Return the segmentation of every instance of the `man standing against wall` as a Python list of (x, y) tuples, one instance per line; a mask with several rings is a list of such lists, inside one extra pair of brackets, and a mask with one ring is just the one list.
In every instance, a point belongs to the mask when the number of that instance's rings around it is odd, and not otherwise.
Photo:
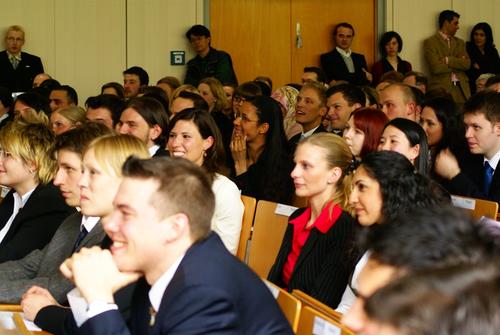
[(40, 58), (38, 57), (22, 51), (25, 40), (25, 34), (23, 28), (17, 25), (13, 25), (6, 30), (5, 41), (6, 50), (0, 52), (0, 85), (8, 88), (13, 92), (25, 92), (31, 89), (34, 77), (39, 74), (44, 72), (43, 66)]
[(459, 14), (451, 10), (443, 10), (439, 16), (439, 29), (437, 33), (424, 41), (424, 55), (431, 73), (429, 80), (429, 89), (444, 89), (451, 94), (455, 102), (460, 103), (464, 103), (470, 96), (470, 91), (467, 77), (465, 72), (470, 66), (470, 60), (467, 54), (464, 41), (454, 36), (459, 28)]
[(213, 77), (217, 79), (223, 84), (231, 83), (237, 85), (238, 83), (233, 67), (231, 58), (229, 54), (223, 51), (212, 48), (210, 44), (211, 40), (211, 35), (209, 30), (203, 25), (193, 25), (185, 35), (198, 55), (187, 63), (187, 70), (184, 84), (190, 84), (197, 87), (200, 80), (209, 77)]
[(321, 55), (321, 66), (331, 84), (332, 81), (336, 81), (343, 80), (356, 85), (366, 85), (370, 83), (372, 79), (372, 75), (367, 70), (367, 65), (364, 55), (352, 52), (351, 47), (354, 36), (354, 29), (351, 24), (344, 22), (338, 24), (335, 28), (333, 33), (335, 41), (336, 48), (329, 52)]

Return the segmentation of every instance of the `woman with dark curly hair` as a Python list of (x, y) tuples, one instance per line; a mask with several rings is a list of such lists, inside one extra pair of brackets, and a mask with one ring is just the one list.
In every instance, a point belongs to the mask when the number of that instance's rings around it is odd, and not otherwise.
[[(438, 203), (445, 201), (435, 188), (429, 178), (419, 173), (408, 159), (400, 153), (392, 151), (381, 151), (367, 154), (354, 174), (352, 183), (353, 187), (350, 195), (349, 202), (355, 213), (359, 224), (364, 227), (369, 227), (383, 223), (393, 218), (399, 213), (405, 212), (413, 208), (426, 208)], [(348, 285), (337, 310), (343, 313), (347, 311), (356, 298)], [(351, 283), (352, 288), (357, 286), (357, 277), (369, 257), (369, 250), (363, 254), (356, 266)]]

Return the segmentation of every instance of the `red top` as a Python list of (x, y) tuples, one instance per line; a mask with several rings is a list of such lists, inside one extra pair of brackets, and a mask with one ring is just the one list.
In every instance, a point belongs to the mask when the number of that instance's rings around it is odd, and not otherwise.
[(330, 216), (330, 212), (331, 202), (325, 206), (320, 214), (316, 219), (313, 225), (307, 228), (305, 228), (311, 216), (311, 208), (309, 207), (300, 215), (293, 219), (288, 223), (293, 225), (293, 233), (292, 248), (287, 258), (287, 260), (283, 268), (283, 282), (287, 287), (292, 274), (292, 273), (303, 247), (308, 239), (312, 228), (316, 228), (320, 233), (324, 234), (330, 230), (342, 213), (342, 210), (338, 204), (334, 206)]

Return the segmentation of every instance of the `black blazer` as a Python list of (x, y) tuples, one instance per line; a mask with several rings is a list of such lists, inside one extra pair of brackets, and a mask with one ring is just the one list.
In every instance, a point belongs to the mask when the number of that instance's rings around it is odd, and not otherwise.
[[(317, 229), (313, 228), (300, 254), (287, 287), (282, 280), (284, 266), (292, 247), (293, 233), (293, 224), (288, 224), (281, 246), (274, 264), (271, 269), (267, 279), (281, 287), (285, 287), (290, 292), (294, 289), (298, 289), (335, 309), (340, 301), (350, 275), (354, 269), (355, 262), (354, 244), (355, 220), (344, 211), (337, 221), (325, 235)], [(294, 219), (304, 212), (305, 208), (300, 208), (290, 215), (290, 219)]]
[(13, 92), (25, 92), (31, 90), (34, 77), (39, 74), (44, 72), (43, 66), (40, 58), (25, 52), (21, 52), (21, 60), (16, 69), (13, 68), (6, 51), (0, 52), (0, 85), (8, 88)]
[(489, 200), (495, 201), (500, 204), (500, 162), (495, 170), (489, 192), (488, 194), (484, 194), (483, 190), (484, 178), (484, 159), (482, 155), (475, 155), (471, 164), (467, 164), (460, 173), (449, 182), (448, 187), (449, 192), (453, 194)]
[(143, 278), (138, 281), (133, 300), (130, 333), (119, 312), (115, 310), (100, 314), (86, 321), (80, 329), (80, 333), (89, 335), (98, 334), (211, 334), (253, 334), (257, 335), (294, 334), (267, 287), (247, 266), (243, 264), (226, 250), (217, 234), (213, 233), (206, 239), (196, 243), (189, 248), (164, 293), (154, 326), (148, 328), (149, 314), (149, 303), (148, 292), (150, 288)]
[[(6, 235), (0, 244), (0, 262), (19, 259), (36, 249), (42, 249), (51, 239), (57, 229), (64, 219), (76, 211), (76, 209), (67, 205), (58, 188), (51, 183), (45, 185), (39, 184), (35, 189), (22, 209), (20, 209)], [(11, 215), (13, 210), (14, 200), (13, 196), (14, 190), (11, 190), (6, 196), (0, 204), (0, 229), (4, 227)]]
[[(295, 135), (289, 139), (289, 143), (290, 151), (292, 155), (292, 157), (295, 153), (296, 148), (301, 138), (302, 133), (300, 133)], [(321, 123), (320, 123), (319, 127), (312, 133), (315, 134), (323, 132), (326, 132), (326, 130)]]
[(347, 66), (339, 52), (338, 52), (336, 48), (331, 51), (320, 56), (321, 66), (327, 77), (329, 82), (332, 80), (345, 80), (356, 85), (367, 85), (370, 83), (362, 69), (368, 70), (367, 65), (364, 55), (352, 52), (351, 56), (355, 70), (355, 73), (349, 73)]
[(169, 157), (170, 155), (169, 151), (164, 148), (160, 146), (153, 156), (151, 157)]

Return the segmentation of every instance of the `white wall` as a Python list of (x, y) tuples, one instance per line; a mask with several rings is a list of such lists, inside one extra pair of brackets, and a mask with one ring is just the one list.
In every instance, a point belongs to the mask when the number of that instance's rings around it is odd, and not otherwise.
[(422, 46), (425, 39), (435, 33), (438, 28), (438, 16), (441, 11), (447, 9), (451, 9), (460, 14), (460, 28), (456, 36), (469, 41), (470, 32), (473, 26), (479, 22), (487, 22), (492, 26), (494, 38), (500, 41), (500, 1), (494, 0), (386, 0), (385, 27), (387, 31), (392, 30), (396, 31), (402, 36), (404, 47), (401, 54), (402, 58), (411, 62), (414, 69), (428, 74), (423, 55)]
[(157, 80), (166, 75), (172, 75), (184, 79), (185, 66), (170, 66), (170, 50), (185, 50), (187, 60), (193, 55), (184, 36), (185, 31), (193, 24), (203, 23), (203, 0), (18, 0), (0, 0), (0, 32), (2, 39), (6, 28), (11, 25), (16, 24), (22, 25), (26, 32), (26, 41), (23, 50), (41, 57), (46, 71), (62, 83), (74, 87), (79, 94), (80, 106), (90, 96), (98, 94), (103, 83), (111, 81), (122, 82), (122, 71), (128, 67), (135, 65), (145, 68), (150, 76), (150, 83), (155, 84)]

